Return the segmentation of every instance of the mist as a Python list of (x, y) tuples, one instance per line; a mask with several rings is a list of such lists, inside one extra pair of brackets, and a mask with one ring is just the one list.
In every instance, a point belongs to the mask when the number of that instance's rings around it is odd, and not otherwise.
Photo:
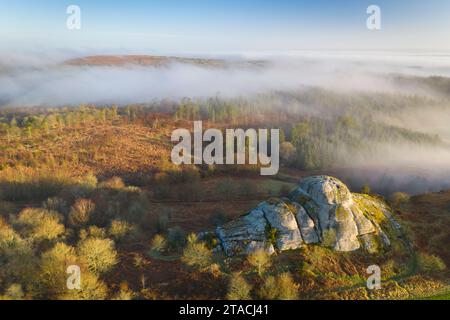
[[(135, 65), (111, 66), (68, 65), (64, 62), (75, 54), (60, 52), (54, 55), (0, 55), (0, 107), (22, 107), (43, 106), (47, 107), (74, 106), (81, 104), (114, 104), (121, 105), (145, 103), (160, 99), (205, 98), (219, 96), (223, 98), (250, 97), (275, 91), (290, 92), (319, 88), (341, 94), (350, 95), (362, 93), (375, 96), (386, 94), (406, 99), (415, 96), (423, 97), (423, 105), (394, 112), (374, 111), (372, 116), (381, 123), (439, 137), (442, 142), (440, 146), (419, 146), (386, 141), (375, 146), (370, 154), (351, 154), (344, 148), (339, 153), (342, 168), (339, 174), (356, 186), (369, 182), (374, 190), (385, 193), (395, 189), (415, 193), (435, 191), (450, 187), (450, 103), (447, 91), (420, 83), (430, 77), (450, 77), (450, 56), (445, 55), (366, 53), (320, 53), (254, 54), (244, 53), (237, 57), (233, 55), (233, 60), (244, 61), (263, 60), (267, 62), (263, 67), (245, 67), (232, 65), (225, 67), (200, 66), (186, 63), (172, 63), (160, 67)], [(306, 114), (326, 118), (326, 110), (307, 105), (295, 105)]]
[[(176, 63), (163, 67), (129, 65), (121, 67), (109, 66), (74, 66), (64, 64), (64, 60), (73, 57), (73, 53), (64, 57), (64, 51), (53, 56), (49, 55), (16, 55), (0, 56), (0, 100), (2, 106), (48, 106), (77, 105), (82, 103), (103, 104), (121, 104), (144, 103), (154, 99), (215, 96), (218, 92), (225, 97), (248, 96), (273, 90), (286, 91), (296, 90), (305, 86), (312, 86), (344, 92), (358, 91), (429, 95), (434, 95), (429, 90), (411, 85), (398, 85), (392, 75), (423, 76), (450, 76), (450, 57), (416, 56), (392, 56), (389, 60), (386, 56), (368, 55), (324, 55), (316, 57), (309, 55), (292, 55), (278, 56), (266, 55), (252, 56), (252, 59), (263, 59), (269, 62), (266, 67), (256, 68), (231, 67), (225, 68), (215, 68)], [(243, 55), (242, 59), (249, 55)]]
[[(342, 179), (351, 186), (352, 190), (358, 192), (365, 184), (369, 185), (373, 192), (387, 196), (395, 192), (405, 192), (412, 195), (438, 191), (450, 189), (450, 148), (444, 147), (417, 146), (385, 143), (375, 147), (372, 153), (358, 156), (347, 154), (343, 156), (344, 162), (344, 166), (334, 169), (330, 169), (330, 174), (334, 175)], [(328, 174), (328, 170), (324, 171)]]

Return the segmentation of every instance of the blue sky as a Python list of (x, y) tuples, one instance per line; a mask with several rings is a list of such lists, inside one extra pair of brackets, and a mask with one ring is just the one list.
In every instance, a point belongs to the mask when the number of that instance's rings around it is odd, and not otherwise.
[[(105, 52), (117, 51), (136, 52), (225, 52), (278, 51), (330, 49), (349, 50), (414, 50), (445, 51), (450, 50), (450, 0), (309, 0), (290, 1), (284, 0), (273, 1), (235, 0), (220, 1), (210, 0), (154, 0), (140, 1), (76, 0), (66, 1), (56, 0), (12, 1), (0, 0), (0, 49), (7, 50), (13, 49), (28, 50), (72, 49)], [(369, 31), (366, 27), (366, 9), (371, 3), (381, 7), (382, 17), (382, 31)], [(70, 32), (66, 27), (66, 7), (72, 4), (78, 5), (81, 9), (82, 29)]]

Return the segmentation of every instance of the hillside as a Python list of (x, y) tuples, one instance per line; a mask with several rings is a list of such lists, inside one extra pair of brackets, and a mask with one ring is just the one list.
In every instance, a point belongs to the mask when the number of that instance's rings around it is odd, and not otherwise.
[[(36, 167), (48, 165), (55, 166), (65, 166), (75, 176), (91, 173), (101, 176), (110, 176), (119, 175), (125, 178), (134, 174), (141, 174), (154, 171), (158, 166), (160, 160), (163, 155), (168, 155), (170, 151), (168, 144), (172, 126), (154, 128), (125, 122), (117, 118), (103, 121), (89, 121), (85, 124), (69, 125), (59, 129), (55, 128), (42, 133), (27, 135), (15, 140), (4, 135), (0, 138), (3, 150), (0, 163), (4, 166), (16, 166), (20, 164), (27, 166)], [(11, 139), (10, 144), (6, 141)]]
[(222, 68), (229, 67), (264, 67), (268, 62), (260, 60), (250, 61), (239, 61), (241, 60), (234, 61), (215, 59), (207, 59), (178, 57), (162, 56), (138, 55), (97, 55), (95, 56), (90, 56), (72, 59), (65, 62), (66, 65), (79, 66), (113, 66), (117, 67), (132, 66), (161, 67), (168, 66), (173, 63), (185, 64), (202, 67)]
[[(278, 298), (267, 293), (272, 282), (282, 281), (293, 293), (289, 298), (318, 299), (402, 299), (445, 295), (448, 290), (450, 255), (448, 243), (450, 191), (413, 196), (398, 194), (384, 199), (366, 189), (363, 195), (347, 183), (346, 174), (341, 175), (349, 190), (341, 182), (331, 183), (339, 188), (321, 195), (317, 186), (327, 186), (312, 179), (301, 187), (306, 193), (299, 194), (298, 180), (304, 176), (340, 173), (337, 169), (298, 169), (285, 162), (279, 176), (261, 177), (255, 167), (216, 166), (176, 167), (168, 161), (171, 147), (170, 134), (175, 127), (192, 128), (187, 111), (195, 108), (187, 101), (165, 105), (172, 113), (158, 112), (158, 106), (105, 107), (83, 106), (76, 108), (3, 110), (0, 144), (0, 254), (2, 266), (0, 274), (0, 291), (6, 299), (20, 286), (23, 298), (69, 298), (222, 299), (227, 297), (230, 281), (245, 281), (252, 289), (251, 298)], [(212, 232), (221, 225), (232, 235), (242, 216), (260, 206), (269, 199), (262, 208), (268, 213), (279, 212), (292, 217), (293, 203), (301, 203), (310, 215), (317, 209), (320, 213), (313, 222), (315, 229), (309, 235), (320, 234), (322, 245), (308, 245), (282, 250), (268, 258), (270, 262), (262, 271), (255, 268), (246, 256), (227, 256), (213, 249), (219, 244), (214, 237), (197, 238), (189, 233)], [(77, 262), (82, 265), (95, 290), (84, 289), (75, 293), (58, 291), (59, 281), (65, 280), (65, 270), (61, 269), (60, 260)], [(400, 224), (407, 240), (397, 239), (394, 230), (383, 224), (382, 229), (363, 229), (362, 216), (357, 219), (344, 218), (361, 212), (369, 215), (371, 223), (380, 222), (379, 208), (385, 207)], [(388, 235), (391, 246), (381, 246), (369, 254), (366, 249), (357, 249), (355, 238), (370, 230), (370, 234), (381, 235), (381, 230)], [(366, 289), (366, 267), (374, 263), (383, 269), (383, 290), (373, 292)], [(263, 228), (260, 234), (273, 240), (277, 248), (290, 247), (291, 229), (282, 227), (272, 214), (272, 222), (284, 232), (279, 243), (270, 228)], [(345, 200), (346, 210), (326, 211), (337, 220), (329, 226), (321, 206), (314, 205), (325, 195), (330, 202)], [(338, 252), (332, 248), (329, 236), (319, 232), (319, 228), (330, 226), (329, 235), (335, 234), (339, 249), (351, 243), (352, 252)], [(227, 127), (226, 115), (215, 114), (215, 122), (205, 122), (205, 126)], [(91, 263), (96, 256), (107, 258), (99, 271)], [(307, 220), (299, 229), (302, 241), (315, 240), (305, 235)], [(429, 137), (420, 135), (420, 143), (440, 144)], [(416, 138), (415, 134), (407, 133), (397, 139)], [(230, 113), (235, 124), (244, 119)], [(350, 205), (348, 197), (351, 191), (356, 206)], [(91, 250), (99, 250), (98, 255), (90, 256)], [(237, 273), (242, 274), (242, 279), (235, 279)], [(27, 265), (39, 266), (30, 270)], [(46, 277), (48, 269), (53, 277)], [(373, 243), (380, 243), (375, 236)]]

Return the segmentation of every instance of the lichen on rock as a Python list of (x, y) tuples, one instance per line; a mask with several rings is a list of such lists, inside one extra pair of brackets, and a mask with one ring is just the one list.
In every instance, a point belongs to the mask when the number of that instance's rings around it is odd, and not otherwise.
[[(393, 230), (399, 230), (400, 226), (395, 220), (388, 207), (383, 201), (373, 197), (351, 193), (346, 185), (336, 178), (325, 176), (313, 176), (301, 179), (298, 186), (287, 198), (279, 199), (270, 199), (260, 204), (248, 214), (217, 228), (216, 232), (222, 247), (227, 255), (245, 254), (260, 249), (264, 249), (268, 252), (281, 251), (296, 249), (309, 244), (319, 244), (332, 247), (335, 251), (353, 251), (362, 248), (371, 253), (375, 253), (382, 247), (387, 248), (391, 242), (382, 227), (389, 224)], [(275, 230), (276, 239), (268, 239), (267, 230)]]

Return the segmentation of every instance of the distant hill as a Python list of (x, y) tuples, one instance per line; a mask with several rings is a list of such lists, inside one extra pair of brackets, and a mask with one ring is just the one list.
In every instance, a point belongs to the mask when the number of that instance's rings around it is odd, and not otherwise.
[(219, 59), (184, 58), (182, 57), (159, 56), (143, 55), (97, 55), (95, 56), (88, 56), (79, 58), (71, 59), (64, 63), (68, 65), (83, 66), (120, 66), (133, 65), (159, 67), (166, 66), (172, 63), (179, 63), (207, 67), (223, 68), (228, 67), (262, 67), (267, 65), (267, 61), (257, 60), (250, 61), (242, 60), (231, 61)]

